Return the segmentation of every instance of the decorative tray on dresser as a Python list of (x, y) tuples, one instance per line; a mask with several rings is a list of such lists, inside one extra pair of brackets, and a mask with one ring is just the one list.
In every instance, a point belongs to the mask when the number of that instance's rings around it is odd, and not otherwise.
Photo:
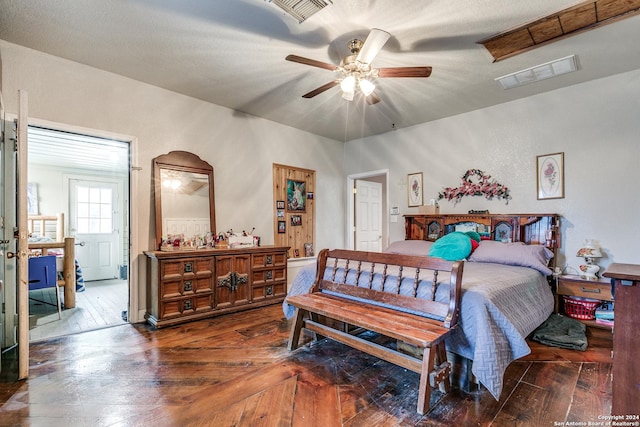
[(260, 247), (225, 249), (211, 249), (184, 251), (146, 251), (148, 284), (147, 292), (148, 304), (147, 321), (158, 328), (185, 322), (282, 302), (286, 296), (287, 284), (287, 260), (288, 246), (264, 246)]

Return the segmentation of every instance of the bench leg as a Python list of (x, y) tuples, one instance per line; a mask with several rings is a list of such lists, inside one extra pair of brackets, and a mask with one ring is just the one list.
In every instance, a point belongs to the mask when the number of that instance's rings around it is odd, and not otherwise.
[(303, 317), (305, 312), (296, 307), (295, 310), (294, 318), (291, 329), (290, 334), (288, 346), (288, 350), (290, 351), (294, 350), (298, 348), (301, 331), (304, 321)]
[(435, 357), (436, 353), (435, 349), (425, 348), (423, 354), (422, 369), (419, 382), (419, 392), (417, 406), (417, 412), (421, 415), (428, 411), (430, 402), (431, 391), (431, 387), (429, 383), (430, 373), (434, 370)]
[(451, 385), (450, 380), (450, 365), (447, 359), (445, 343), (441, 342), (436, 345), (436, 358), (435, 362), (436, 366), (436, 369), (447, 365), (447, 370), (446, 374), (439, 383), (439, 387), (440, 391), (444, 393), (448, 393)]

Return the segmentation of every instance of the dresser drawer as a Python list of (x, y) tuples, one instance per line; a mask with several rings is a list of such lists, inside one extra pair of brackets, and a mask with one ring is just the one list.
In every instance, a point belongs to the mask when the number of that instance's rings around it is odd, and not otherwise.
[(601, 282), (575, 281), (561, 278), (558, 281), (558, 285), (557, 294), (562, 295), (568, 295), (601, 300), (612, 300), (611, 287), (609, 283)]
[(211, 258), (187, 258), (189, 259), (171, 260), (165, 260), (161, 262), (161, 270), (160, 279), (161, 281), (172, 280), (183, 277), (204, 276), (212, 276), (213, 262)]
[(162, 282), (160, 286), (161, 290), (160, 294), (160, 298), (164, 300), (182, 296), (186, 296), (196, 294), (209, 293), (213, 292), (212, 277), (204, 277), (200, 278), (196, 277), (186, 277), (182, 280), (175, 280)]
[(252, 286), (252, 301), (257, 302), (261, 300), (286, 296), (286, 282), (275, 282), (273, 283), (269, 283), (259, 286)]
[(213, 294), (209, 294), (210, 295), (195, 296), (179, 299), (172, 301), (168, 301), (160, 303), (160, 319), (165, 319), (174, 317), (178, 317), (194, 313), (206, 311), (211, 311), (213, 308)]
[(271, 269), (265, 269), (254, 271), (252, 273), (252, 285), (261, 285), (265, 283), (276, 281), (282, 281), (286, 280), (286, 270), (283, 268), (275, 268)]
[(286, 266), (287, 262), (287, 257), (285, 252), (279, 252), (275, 253), (253, 254), (252, 257), (252, 267), (255, 268), (267, 267), (280, 266)]

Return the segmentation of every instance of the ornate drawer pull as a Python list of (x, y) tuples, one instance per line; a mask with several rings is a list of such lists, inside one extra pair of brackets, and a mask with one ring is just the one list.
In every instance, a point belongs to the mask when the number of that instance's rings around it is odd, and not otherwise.
[(185, 281), (184, 284), (184, 291), (186, 292), (191, 291), (193, 290), (192, 281)]
[(248, 274), (239, 274), (234, 271), (228, 273), (224, 276), (218, 278), (218, 287), (228, 287), (231, 291), (235, 291), (238, 289), (238, 285), (247, 284), (248, 282)]
[(273, 277), (273, 273), (270, 269), (269, 271), (266, 271), (266, 278), (267, 280), (271, 280)]
[(267, 255), (266, 258), (266, 264), (268, 265), (273, 263), (272, 257), (271, 255)]
[(186, 273), (193, 272), (193, 264), (192, 262), (188, 262), (184, 264), (184, 272)]
[(267, 287), (266, 288), (266, 295), (269, 296), (273, 295), (273, 287), (271, 286)]
[(601, 292), (600, 288), (586, 288), (583, 286), (582, 285), (581, 290), (582, 292), (589, 293), (601, 293)]
[(184, 310), (191, 310), (192, 308), (192, 300), (189, 299), (184, 301)]

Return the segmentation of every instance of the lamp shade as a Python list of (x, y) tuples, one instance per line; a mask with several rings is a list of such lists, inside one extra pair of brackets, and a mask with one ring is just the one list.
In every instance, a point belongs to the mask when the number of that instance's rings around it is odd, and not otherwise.
[(579, 249), (576, 256), (579, 257), (598, 258), (602, 257), (602, 254), (598, 248), (591, 246), (586, 246)]

